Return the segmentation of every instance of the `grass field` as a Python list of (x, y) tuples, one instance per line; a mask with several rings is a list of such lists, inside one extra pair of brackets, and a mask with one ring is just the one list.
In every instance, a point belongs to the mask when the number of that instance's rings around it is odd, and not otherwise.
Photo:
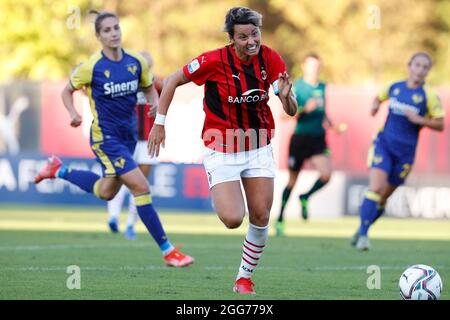
[[(176, 300), (240, 299), (244, 300), (267, 299), (323, 300), (327, 299), (381, 299), (400, 300), (397, 284), (402, 271), (409, 265), (420, 263), (435, 267), (443, 280), (444, 288), (441, 299), (450, 300), (450, 220), (414, 220), (383, 218), (371, 230), (372, 250), (365, 252), (357, 251), (349, 245), (349, 239), (358, 224), (357, 218), (347, 218), (327, 220), (312, 219), (306, 223), (299, 220), (287, 220), (287, 237), (277, 239), (272, 230), (265, 252), (254, 277), (257, 295), (252, 297), (236, 295), (231, 290), (239, 264), (243, 237), (247, 227), (243, 225), (238, 230), (227, 230), (219, 221), (215, 214), (173, 213), (162, 213), (161, 218), (173, 244), (183, 244), (182, 250), (194, 256), (197, 260), (191, 268), (179, 269), (164, 267), (158, 247), (140, 224), (138, 228), (138, 241), (126, 241), (122, 235), (112, 234), (107, 229), (106, 214), (102, 209), (58, 208), (20, 208), (3, 206), (0, 211), (0, 299), (153, 299)], [(370, 275), (366, 270), (371, 264), (381, 267), (381, 289), (368, 290), (366, 283)], [(71, 265), (79, 266), (81, 274), (81, 289), (69, 290), (66, 285), (69, 275), (66, 268)], [(126, 217), (124, 213), (122, 223)]]

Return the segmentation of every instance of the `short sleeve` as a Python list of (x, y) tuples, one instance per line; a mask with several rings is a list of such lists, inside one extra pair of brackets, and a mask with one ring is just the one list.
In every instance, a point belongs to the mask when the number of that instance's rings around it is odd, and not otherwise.
[(267, 48), (268, 52), (268, 63), (267, 67), (268, 71), (268, 78), (273, 87), (274, 93), (278, 95), (279, 91), (278, 84), (278, 78), (279, 74), (284, 72), (286, 71), (286, 67), (285, 63), (279, 54), (275, 51), (269, 48)]
[(389, 99), (390, 90), (392, 86), (393, 85), (388, 85), (390, 86), (386, 86), (378, 93), (377, 98), (381, 102)]
[(426, 116), (430, 118), (436, 119), (443, 118), (445, 115), (445, 111), (443, 107), (439, 97), (432, 89), (425, 87), (424, 89), (426, 94), (427, 100), (427, 109)]
[(199, 86), (205, 84), (207, 80), (211, 78), (214, 71), (215, 60), (212, 55), (208, 53), (204, 53), (194, 59), (188, 64), (183, 67), (183, 72), (187, 79), (193, 82)]
[(78, 90), (90, 84), (92, 79), (92, 68), (89, 67), (89, 63), (85, 62), (78, 65), (73, 71), (70, 77), (70, 83), (73, 89)]

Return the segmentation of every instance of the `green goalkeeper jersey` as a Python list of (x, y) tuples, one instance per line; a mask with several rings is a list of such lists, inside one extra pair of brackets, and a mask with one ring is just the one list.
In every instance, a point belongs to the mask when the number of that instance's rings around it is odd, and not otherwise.
[[(325, 107), (326, 103), (325, 98), (325, 92), (326, 84), (320, 81), (315, 87), (305, 81), (301, 78), (294, 82), (293, 89), (295, 93), (298, 105), (298, 112), (299, 114), (296, 127), (293, 134), (319, 136), (325, 134), (325, 130), (323, 127), (323, 122), (325, 118)], [(313, 111), (308, 113), (304, 112), (304, 107), (309, 99), (315, 99), (318, 105)]]

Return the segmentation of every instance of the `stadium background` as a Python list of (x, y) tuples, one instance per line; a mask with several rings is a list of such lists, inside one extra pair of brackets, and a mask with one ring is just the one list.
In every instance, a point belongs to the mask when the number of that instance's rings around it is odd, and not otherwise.
[[(357, 213), (361, 195), (367, 182), (366, 155), (372, 137), (384, 121), (386, 110), (375, 118), (368, 116), (371, 99), (383, 85), (406, 76), (406, 60), (415, 50), (427, 50), (433, 56), (434, 64), (428, 81), (436, 87), (446, 110), (450, 101), (450, 89), (448, 85), (450, 41), (448, 36), (450, 18), (444, 13), (450, 11), (450, 2), (442, 0), (410, 1), (356, 1), (352, 0), (330, 1), (210, 1), (192, 0), (148, 1), (63, 1), (55, 3), (44, 0), (28, 1), (1, 1), (0, 10), (7, 13), (1, 20), (0, 98), (1, 131), (0, 140), (0, 202), (5, 203), (101, 205), (101, 202), (62, 182), (50, 181), (36, 187), (32, 182), (32, 177), (47, 155), (57, 154), (82, 166), (95, 167), (88, 144), (88, 131), (91, 118), (87, 98), (77, 95), (77, 107), (83, 114), (83, 128), (73, 129), (68, 126), (68, 117), (60, 99), (60, 93), (72, 68), (99, 48), (93, 33), (93, 16), (87, 13), (91, 8), (116, 11), (121, 18), (124, 46), (139, 50), (145, 49), (151, 53), (155, 62), (154, 73), (165, 76), (202, 51), (223, 45), (227, 40), (221, 29), (225, 12), (231, 5), (246, 5), (263, 13), (263, 41), (280, 52), (286, 61), (293, 78), (300, 76), (301, 58), (309, 51), (318, 51), (324, 62), (322, 77), (328, 84), (328, 113), (333, 121), (348, 123), (348, 130), (342, 137), (330, 132), (327, 137), (332, 153), (332, 160), (335, 171), (331, 183), (311, 199), (311, 217), (333, 217)], [(161, 208), (211, 211), (206, 179), (201, 166), (201, 144), (200, 135), (203, 117), (201, 103), (202, 89), (188, 84), (177, 93), (169, 115), (167, 146), (161, 155), (162, 164), (156, 169), (151, 181), (156, 204)], [(406, 186), (397, 191), (387, 209), (387, 215), (441, 218), (450, 218), (450, 205), (447, 200), (450, 196), (450, 132), (437, 133), (424, 130), (421, 135), (415, 166)], [(274, 212), (278, 211), (281, 190), (286, 180), (287, 147), (295, 121), (282, 118), (277, 100), (272, 97), (271, 103), (277, 126), (274, 150), (278, 166)], [(308, 188), (315, 178), (315, 172), (305, 170), (300, 176), (298, 188)], [(298, 216), (298, 202), (291, 199), (287, 209), (288, 216)]]

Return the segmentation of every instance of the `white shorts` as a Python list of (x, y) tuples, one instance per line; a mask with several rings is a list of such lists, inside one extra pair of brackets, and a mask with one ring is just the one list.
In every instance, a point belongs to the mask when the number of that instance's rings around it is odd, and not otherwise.
[(147, 142), (148, 141), (139, 140), (136, 145), (135, 152), (134, 150), (133, 158), (139, 166), (140, 165), (156, 165), (160, 162), (159, 161), (156, 157), (151, 157), (148, 155)]
[(270, 144), (261, 148), (237, 153), (224, 153), (212, 150), (212, 149), (205, 147), (203, 163), (207, 174), (209, 186), (210, 189), (217, 184), (230, 181), (239, 181), (243, 178), (262, 177), (275, 178), (275, 168), (272, 147)]

